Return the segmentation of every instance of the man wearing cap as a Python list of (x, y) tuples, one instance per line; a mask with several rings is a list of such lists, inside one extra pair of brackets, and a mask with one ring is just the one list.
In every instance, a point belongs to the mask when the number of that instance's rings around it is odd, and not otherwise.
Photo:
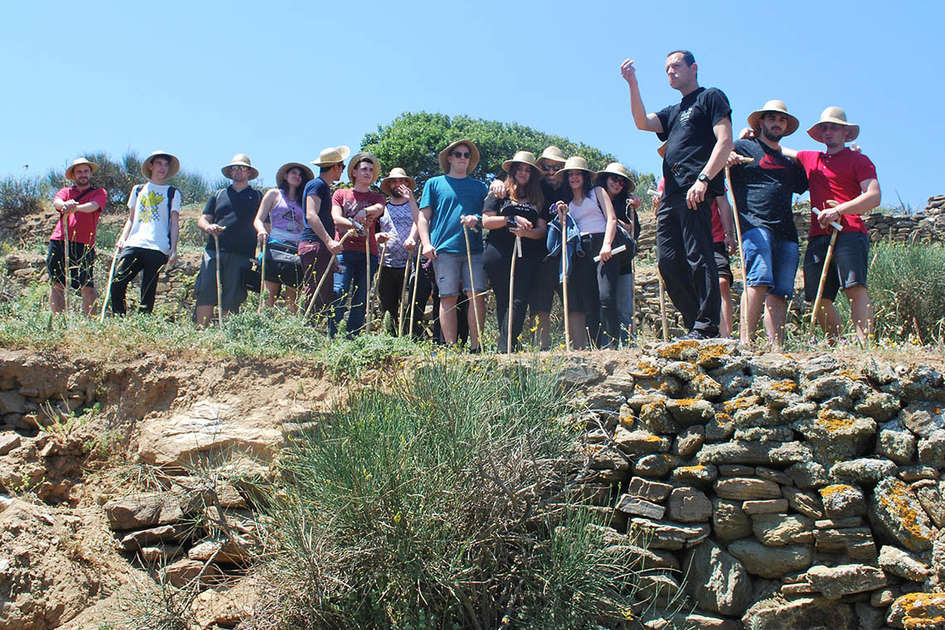
[(179, 232), (179, 216), (181, 204), (180, 192), (166, 182), (179, 171), (179, 159), (163, 151), (155, 151), (141, 165), (141, 172), (149, 181), (143, 185), (135, 186), (130, 193), (127, 203), (129, 214), (117, 243), (120, 253), (110, 291), (112, 312), (118, 315), (124, 315), (126, 311), (125, 297), (128, 284), (138, 273), (142, 272), (140, 312), (151, 313), (153, 309), (159, 269), (166, 264), (171, 265), (175, 261)]
[(61, 188), (54, 197), (53, 206), (61, 215), (50, 237), (46, 260), (47, 270), (51, 282), (50, 295), (50, 307), (53, 313), (61, 313), (65, 307), (65, 287), (66, 283), (63, 223), (67, 223), (65, 235), (69, 243), (69, 286), (74, 289), (81, 288), (83, 311), (87, 316), (91, 313), (96, 297), (92, 274), (95, 254), (94, 245), (97, 226), (101, 213), (107, 201), (106, 190), (91, 185), (91, 177), (98, 169), (97, 165), (84, 158), (78, 158), (68, 168), (65, 174), (66, 178), (73, 181), (73, 185)]
[[(464, 290), (475, 306), (468, 313), (471, 352), (481, 350), (478, 333), (484, 323), (485, 309), (482, 293), (486, 288), (485, 274), (482, 265), (482, 236), (480, 227), (483, 204), (488, 191), (486, 184), (467, 176), (479, 163), (479, 150), (470, 139), (454, 141), (439, 153), (439, 163), (445, 174), (431, 178), (424, 186), (418, 218), (418, 229), (423, 248), (423, 255), (432, 260), (440, 294), (439, 317), (444, 343), (449, 345), (457, 342), (457, 320), (455, 308), (460, 290)], [(472, 279), (469, 270), (470, 264), (472, 268)], [(466, 235), (469, 243), (467, 252)]]
[(318, 296), (312, 296), (324, 274), (334, 272), (329, 267), (332, 255), (342, 253), (342, 244), (335, 237), (335, 225), (332, 216), (331, 186), (339, 180), (344, 171), (345, 161), (351, 153), (347, 146), (342, 146), (329, 147), (320, 151), (319, 158), (310, 163), (319, 167), (319, 175), (304, 186), (303, 197), (305, 206), (304, 221), (305, 225), (301, 238), (298, 251), (302, 265), (308, 298), (315, 301), (316, 311), (327, 317), (330, 336), (335, 334), (335, 321), (333, 316), (326, 310), (335, 299), (332, 282), (323, 282)]
[[(244, 270), (248, 269), (255, 254), (257, 236), (254, 221), (262, 196), (260, 192), (249, 185), (249, 181), (258, 177), (258, 171), (252, 165), (249, 157), (243, 154), (236, 154), (232, 161), (221, 169), (224, 176), (232, 180), (232, 184), (214, 193), (208, 201), (198, 221), (198, 227), (209, 235), (200, 270), (195, 283), (196, 303), (194, 319), (199, 326), (207, 325), (213, 315), (213, 308), (217, 303), (216, 269), (218, 264), (221, 279), (222, 303), (217, 306), (224, 312), (236, 312), (247, 295), (243, 280)], [(219, 259), (217, 255), (214, 236), (219, 239)]]
[[(371, 191), (370, 187), (377, 179), (380, 173), (380, 166), (376, 157), (369, 153), (361, 152), (354, 155), (349, 162), (348, 177), (354, 188), (339, 188), (332, 196), (332, 214), (336, 230), (336, 238), (354, 228), (357, 233), (344, 241), (339, 259), (341, 270), (341, 283), (336, 287), (337, 299), (334, 318), (336, 327), (344, 316), (347, 294), (351, 294), (351, 305), (345, 333), (350, 338), (361, 332), (365, 319), (368, 285), (378, 266), (378, 239), (384, 242), (389, 236), (385, 233), (377, 233), (377, 224), (386, 207), (386, 199), (383, 194)], [(370, 261), (366, 260), (366, 248), (370, 253)], [(366, 276), (369, 262), (371, 277)]]
[[(748, 124), (754, 131), (754, 138), (737, 140), (730, 158), (732, 191), (738, 209), (746, 271), (745, 309), (744, 314), (746, 325), (742, 328), (741, 343), (749, 343), (764, 308), (764, 326), (770, 343), (779, 348), (783, 341), (787, 303), (794, 295), (794, 280), (799, 260), (798, 234), (793, 220), (792, 203), (794, 193), (803, 193), (807, 188), (807, 176), (798, 163), (785, 155), (780, 145), (781, 138), (791, 134), (799, 127), (797, 118), (789, 114), (783, 101), (771, 100), (748, 116)], [(737, 156), (751, 157), (753, 161), (741, 165)]]
[[(833, 302), (841, 287), (849, 300), (851, 315), (859, 342), (866, 344), (872, 332), (873, 311), (867, 288), (869, 236), (861, 215), (878, 206), (881, 200), (881, 193), (874, 164), (864, 155), (845, 147), (858, 136), (860, 126), (848, 123), (844, 110), (838, 107), (827, 107), (821, 115), (820, 120), (807, 131), (810, 137), (826, 146), (826, 151), (798, 151), (795, 156), (806, 172), (809, 183), (812, 212), (809, 237), (804, 263), (805, 299), (811, 302), (815, 300), (830, 237), (832, 221), (839, 223), (843, 228), (838, 236), (823, 292), (822, 307), (816, 316), (823, 330), (833, 337), (840, 335), (840, 319)], [(814, 208), (823, 210), (818, 218), (813, 213)], [(831, 208), (828, 201), (835, 201), (837, 205)]]
[(704, 89), (698, 85), (697, 65), (690, 51), (673, 51), (667, 56), (665, 68), (670, 85), (682, 94), (681, 102), (655, 113), (647, 113), (643, 104), (632, 60), (625, 60), (620, 69), (629, 87), (632, 112), (637, 129), (654, 132), (667, 143), (663, 166), (665, 189), (658, 212), (657, 241), (659, 268), (673, 303), (680, 312), (689, 331), (685, 338), (704, 339), (718, 336), (721, 299), (712, 243), (710, 203), (713, 197), (723, 194), (722, 172), (732, 148), (731, 111), (726, 94), (715, 88)]

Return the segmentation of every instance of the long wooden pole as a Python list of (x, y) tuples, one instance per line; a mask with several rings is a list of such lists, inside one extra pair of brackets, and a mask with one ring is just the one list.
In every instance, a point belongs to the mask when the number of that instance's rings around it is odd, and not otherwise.
[(408, 257), (406, 262), (398, 306), (398, 320), (397, 333), (398, 337), (403, 336), (403, 326), (405, 310), (407, 308), (406, 301), (408, 293), (409, 277), (412, 264), (412, 257)]
[(220, 264), (220, 257), (219, 240), (218, 236), (215, 232), (213, 235), (215, 245), (216, 259), (216, 282), (217, 304), (218, 322), (221, 332), (223, 328), (222, 311), (222, 290)]
[(417, 297), (418, 289), (419, 276), (423, 271), (421, 263), (422, 245), (418, 242), (416, 249), (417, 249), (417, 255), (414, 273), (414, 279), (413, 294), (409, 309), (409, 318), (410, 334), (412, 337), (412, 332), (414, 320), (415, 306)]
[(369, 230), (364, 230), (365, 238), (365, 255), (366, 259), (365, 264), (366, 268), (365, 283), (365, 319), (364, 332), (369, 333), (371, 325), (371, 302), (372, 276), (370, 268), (370, 245), (371, 235)]
[(569, 317), (568, 286), (568, 263), (567, 258), (568, 232), (565, 211), (560, 204), (558, 207), (559, 221), (562, 237), (560, 252), (562, 260), (562, 294), (564, 314), (565, 344), (566, 353), (571, 351), (571, 341)]
[(659, 296), (660, 312), (662, 333), (664, 342), (669, 340), (669, 332), (666, 311), (665, 287), (663, 279), (657, 268), (657, 273), (659, 288)]
[(467, 254), (467, 263), (470, 279), (470, 283), (472, 306), (475, 320), (478, 344), (482, 349), (482, 342), (478, 303), (478, 297), (475, 286), (472, 262), (471, 261), (471, 249), (467, 226), (463, 223), (463, 230)]
[[(303, 319), (307, 319), (307, 318), (312, 307), (326, 278), (332, 275), (332, 268), (334, 263), (337, 258), (337, 254), (332, 254), (328, 265), (322, 277), (318, 283), (313, 293), (310, 301), (303, 314)], [(356, 233), (357, 230), (351, 229), (342, 236), (339, 242), (339, 246), (353, 234)]]
[[(725, 176), (727, 185), (732, 197), (732, 207), (735, 226), (741, 273), (743, 284), (743, 288), (740, 301), (739, 316), (739, 334), (741, 340), (747, 340), (751, 332), (747, 330), (747, 280), (745, 256), (744, 255), (738, 208), (735, 194), (731, 181), (730, 166), (725, 166)], [(741, 162), (745, 163), (743, 159)]]
[(105, 314), (107, 305), (110, 298), (110, 288), (114, 275), (117, 258), (121, 248), (116, 245), (115, 251), (111, 261), (110, 268), (108, 275), (100, 316), (100, 323), (104, 322)]
[(521, 237), (516, 234), (515, 241), (515, 245), (512, 253), (509, 280), (509, 287), (508, 306), (506, 315), (507, 337), (507, 354), (511, 355), (513, 351), (512, 348), (512, 323), (514, 312), (514, 287), (516, 263), (516, 259), (521, 256)]
[(64, 246), (64, 300), (63, 305), (65, 314), (69, 312), (69, 295), (71, 287), (70, 264), (70, 245), (68, 231), (68, 214), (64, 212), (61, 215), (63, 240)]
[[(816, 323), (816, 318), (821, 305), (822, 298), (829, 266), (832, 259), (838, 235), (842, 229), (842, 225), (837, 223), (831, 223), (832, 231), (831, 238), (825, 258), (816, 296), (811, 314), (810, 329), (810, 333), (813, 334)], [(830, 200), (826, 203), (831, 207), (838, 205), (836, 201)], [(815, 208), (811, 208), (816, 217), (819, 217), (820, 211)]]
[(268, 235), (265, 241), (264, 240), (262, 251), (260, 285), (260, 297), (257, 312), (261, 314), (264, 304), (264, 297), (266, 281), (266, 261), (268, 245)]

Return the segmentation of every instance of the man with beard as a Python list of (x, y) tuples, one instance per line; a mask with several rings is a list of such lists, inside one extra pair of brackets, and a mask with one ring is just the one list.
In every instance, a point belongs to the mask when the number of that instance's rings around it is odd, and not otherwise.
[[(784, 154), (779, 140), (797, 130), (799, 121), (788, 112), (783, 101), (769, 100), (762, 108), (751, 113), (747, 119), (755, 137), (736, 141), (728, 163), (731, 167), (732, 191), (738, 209), (745, 263), (745, 324), (742, 328), (741, 343), (749, 343), (762, 312), (766, 305), (764, 324), (768, 339), (776, 347), (780, 347), (783, 341), (787, 303), (794, 295), (794, 281), (799, 260), (798, 234), (793, 220), (792, 207), (793, 193), (803, 193), (807, 188), (807, 177), (802, 167)], [(753, 161), (746, 164), (739, 164), (738, 156), (752, 157)]]
[[(97, 165), (84, 158), (78, 158), (66, 170), (65, 177), (75, 183), (59, 190), (54, 199), (53, 206), (61, 215), (50, 237), (46, 263), (51, 284), (50, 293), (50, 307), (53, 313), (61, 313), (65, 307), (65, 290), (81, 288), (84, 315), (90, 315), (96, 296), (93, 281), (94, 245), (97, 226), (101, 213), (107, 201), (107, 194), (103, 188), (96, 188), (91, 185), (91, 177), (98, 169)], [(65, 270), (66, 263), (64, 236), (68, 237), (69, 251), (68, 259), (69, 265), (68, 275)], [(63, 224), (66, 224), (67, 234), (63, 234)]]

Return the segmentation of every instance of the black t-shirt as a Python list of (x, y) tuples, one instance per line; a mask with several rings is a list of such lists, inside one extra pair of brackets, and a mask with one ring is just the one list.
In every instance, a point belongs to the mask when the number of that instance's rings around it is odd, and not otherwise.
[(772, 150), (759, 139), (737, 140), (733, 145), (737, 153), (754, 158), (754, 162), (731, 168), (733, 194), (739, 213), (741, 232), (757, 227), (765, 227), (782, 239), (797, 242), (798, 237), (792, 214), (792, 194), (807, 191), (808, 183), (804, 169), (800, 164), (786, 157), (780, 151)]
[[(243, 255), (249, 258), (255, 255), (257, 235), (253, 222), (259, 207), (262, 196), (259, 191), (249, 186), (238, 192), (232, 185), (225, 189), (219, 190), (207, 201), (203, 213), (211, 223), (215, 223), (226, 228), (218, 237), (221, 252), (226, 252)], [(211, 252), (215, 249), (214, 239), (209, 235), (206, 248)]]
[(545, 205), (548, 206), (555, 204), (559, 201), (565, 201), (567, 186), (563, 183), (556, 188), (551, 185), (543, 178), (540, 183)]
[[(547, 212), (541, 212), (531, 203), (514, 201), (507, 199), (500, 200), (490, 193), (486, 198), (483, 205), (483, 212), (495, 212), (500, 216), (522, 216), (536, 226), (539, 218), (548, 219)], [(511, 253), (515, 240), (515, 235), (511, 233), (507, 227), (489, 230), (487, 241), (502, 252)], [(522, 238), (522, 250), (523, 256), (532, 257), (544, 257), (546, 253), (545, 240), (541, 239)]]
[[(316, 177), (305, 185), (303, 193), (303, 211), (307, 206), (307, 200), (308, 196), (314, 196), (318, 211), (318, 215), (329, 237), (334, 237), (336, 230), (331, 212), (332, 203), (330, 186), (320, 177)], [(304, 228), (300, 240), (304, 242), (321, 242), (307, 221), (307, 213), (304, 213)]]
[(622, 193), (612, 200), (617, 220), (632, 226), (632, 235), (635, 240), (639, 239), (641, 228), (637, 213), (627, 202), (628, 194)]
[[(658, 134), (659, 140), (668, 141), (663, 167), (663, 174), (665, 181), (665, 195), (668, 196), (695, 183), (708, 161), (716, 142), (713, 126), (723, 119), (731, 119), (731, 109), (727, 98), (724, 93), (716, 88), (699, 88), (683, 98), (680, 103), (666, 108), (657, 113), (664, 131)], [(724, 193), (723, 175), (721, 171), (709, 182), (708, 191), (711, 196), (718, 196)]]

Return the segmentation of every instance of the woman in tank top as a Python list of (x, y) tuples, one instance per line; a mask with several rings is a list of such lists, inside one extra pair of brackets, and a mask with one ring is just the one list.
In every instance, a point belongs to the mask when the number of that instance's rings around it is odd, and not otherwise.
[[(585, 348), (590, 340), (600, 347), (609, 347), (616, 344), (618, 333), (616, 306), (616, 290), (619, 267), (611, 252), (617, 229), (617, 222), (611, 200), (603, 189), (592, 185), (594, 174), (583, 157), (572, 156), (556, 176), (566, 184), (566, 201), (558, 201), (557, 210), (567, 212), (576, 223), (581, 235), (581, 254), (572, 256), (568, 276), (569, 323), (573, 345), (577, 349)], [(600, 262), (594, 263), (593, 258), (598, 256)]]
[(284, 286), (287, 306), (290, 312), (296, 313), (297, 307), (297, 289), (302, 281), (301, 263), (298, 254), (298, 245), (304, 228), (302, 192), (306, 183), (314, 178), (313, 170), (301, 163), (287, 163), (280, 168), (276, 176), (277, 188), (269, 189), (264, 196), (254, 221), (260, 246), (266, 245), (266, 270), (265, 287), (267, 292), (266, 305), (272, 307)]
[[(612, 162), (604, 170), (597, 173), (597, 185), (606, 191), (611, 200), (619, 226), (626, 235), (632, 235), (634, 242), (639, 238), (640, 226), (635, 207), (641, 202), (631, 193), (634, 187), (633, 174), (620, 162)], [(633, 302), (633, 258), (632, 251), (616, 255), (619, 272), (616, 296), (616, 304), (620, 346), (628, 344), (632, 330)]]

